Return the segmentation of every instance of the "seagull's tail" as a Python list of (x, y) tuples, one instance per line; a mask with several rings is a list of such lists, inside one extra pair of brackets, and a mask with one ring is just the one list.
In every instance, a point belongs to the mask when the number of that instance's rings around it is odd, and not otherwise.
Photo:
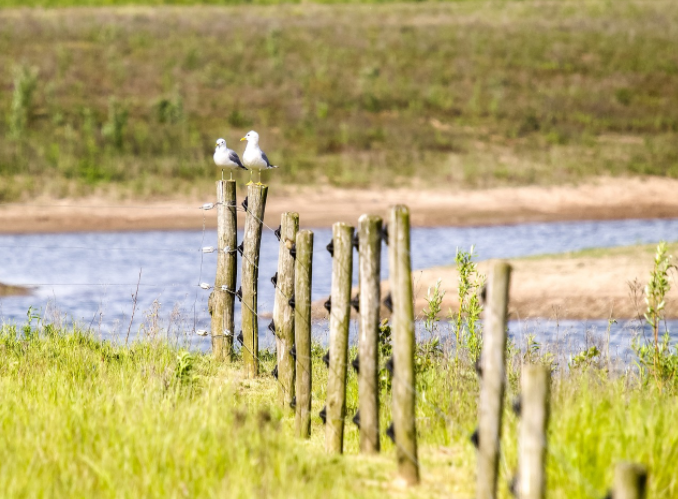
[(280, 168), (276, 165), (270, 165), (269, 168)]

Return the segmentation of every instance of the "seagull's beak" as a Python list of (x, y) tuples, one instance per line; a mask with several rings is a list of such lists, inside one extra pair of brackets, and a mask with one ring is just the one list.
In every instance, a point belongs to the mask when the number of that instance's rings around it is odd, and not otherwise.
[(246, 137), (244, 137), (239, 140), (242, 141), (246, 140)]

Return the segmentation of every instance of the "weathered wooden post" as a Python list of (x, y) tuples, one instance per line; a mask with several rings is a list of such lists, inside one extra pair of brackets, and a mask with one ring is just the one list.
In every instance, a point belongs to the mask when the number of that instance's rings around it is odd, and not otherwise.
[(334, 250), (332, 271), (330, 324), (329, 367), (326, 412), (326, 450), (330, 453), (343, 453), (343, 445), (348, 347), (348, 334), (350, 318), (350, 308), (352, 277), (352, 243), (354, 228), (343, 223), (335, 223), (333, 227), (333, 244)]
[(376, 453), (380, 451), (379, 430), (378, 360), (378, 342), (381, 299), (380, 294), (381, 233), (382, 219), (376, 216), (362, 215), (359, 220), (359, 310), (360, 314), (359, 357), (360, 370), (358, 377), (360, 420), (360, 451), (366, 453)]
[(476, 495), (477, 499), (495, 499), (496, 491), (501, 429), (502, 412), (505, 384), (505, 361), (508, 293), (511, 267), (505, 262), (497, 262), (492, 269), (488, 282), (482, 352), (480, 361), (482, 375), (478, 407), (479, 417), (478, 444), (477, 490)]
[(310, 437), (311, 425), (312, 364), (311, 353), (311, 300), (312, 278), (313, 232), (308, 230), (302, 230), (297, 234), (296, 239), (295, 286), (294, 285), (296, 315), (294, 323), (294, 332), (296, 347), (296, 391), (295, 428), (297, 436), (304, 438)]
[(644, 466), (634, 463), (623, 462), (618, 464), (615, 469), (613, 492), (612, 497), (615, 499), (643, 499), (646, 494), (647, 471)]
[(295, 361), (290, 352), (294, 344), (295, 328), (295, 311), (290, 301), (295, 291), (295, 260), (290, 250), (296, 242), (296, 238), (299, 227), (299, 215), (295, 213), (282, 213), (281, 221), (279, 255), (273, 314), (276, 338), (279, 390), (279, 399), (284, 408), (286, 413), (294, 411), (291, 406), (295, 393)]
[(415, 346), (413, 302), (410, 249), (410, 226), (409, 209), (401, 204), (391, 208), (389, 223), (389, 261), (390, 277), (389, 281), (393, 310), (391, 319), (393, 339), (393, 378), (392, 383), (393, 411), (393, 421), (399, 474), (408, 484), (413, 485), (419, 483), (419, 467), (418, 463), (415, 418), (415, 379), (414, 362)]
[(233, 342), (235, 326), (234, 321), (234, 314), (235, 290), (237, 271), (236, 267), (237, 249), (236, 181), (232, 180), (221, 180), (216, 182), (217, 196), (217, 215), (218, 219), (217, 232), (218, 253), (217, 258), (217, 269), (215, 279), (215, 285), (209, 301), (209, 308), (211, 315), (211, 328), (212, 352), (215, 358), (222, 360), (230, 360), (233, 352)]
[(549, 415), (550, 372), (547, 367), (539, 365), (527, 365), (523, 367), (521, 379), (521, 403), (518, 451), (519, 474), (518, 479), (518, 496), (522, 499), (544, 499), (546, 492), (546, 478), (545, 463), (547, 436), (546, 438)]
[(245, 223), (242, 260), (242, 305), (241, 309), (243, 341), (243, 357), (246, 378), (255, 378), (258, 374), (258, 341), (257, 288), (259, 259), (262, 229), (268, 186), (251, 184), (248, 188), (247, 205), (247, 213)]

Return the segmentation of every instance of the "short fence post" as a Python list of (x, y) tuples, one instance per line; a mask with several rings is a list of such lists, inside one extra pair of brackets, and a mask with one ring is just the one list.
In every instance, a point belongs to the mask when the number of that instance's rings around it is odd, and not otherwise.
[(647, 471), (644, 466), (634, 463), (623, 462), (618, 464), (615, 469), (613, 492), (612, 497), (615, 499), (643, 499), (646, 494)]
[(511, 266), (505, 262), (497, 262), (491, 272), (488, 283), (483, 342), (480, 362), (482, 375), (478, 408), (479, 416), (478, 447), (477, 488), (476, 499), (494, 499), (496, 495), (502, 412), (505, 384), (505, 366), (507, 311)]
[(544, 499), (546, 491), (546, 482), (545, 463), (547, 439), (546, 435), (549, 416), (550, 373), (547, 367), (539, 365), (527, 365), (523, 367), (521, 379), (521, 403), (518, 451), (518, 496), (522, 499)]
[(309, 438), (311, 429), (312, 362), (311, 355), (311, 300), (312, 278), (313, 232), (308, 230), (303, 230), (297, 233), (296, 240), (295, 284), (294, 288), (296, 317), (294, 323), (294, 332), (296, 347), (296, 393), (295, 428), (297, 436), (301, 438)]
[(330, 329), (330, 342), (329, 349), (330, 353), (326, 413), (326, 450), (330, 453), (343, 453), (343, 440), (346, 394), (346, 383), (348, 348), (348, 335), (350, 316), (350, 308), (352, 277), (352, 243), (354, 228), (343, 223), (335, 223), (333, 227), (333, 243), (334, 251), (332, 269)]
[(222, 360), (230, 360), (233, 352), (233, 339), (235, 335), (234, 313), (235, 291), (237, 271), (236, 266), (237, 250), (236, 182), (232, 180), (221, 180), (216, 182), (217, 196), (217, 214), (218, 218), (217, 235), (218, 250), (217, 261), (217, 267), (214, 290), (210, 299), (211, 327), (212, 351), (215, 358)]
[(299, 215), (295, 213), (283, 213), (281, 217), (280, 242), (278, 265), (273, 314), (276, 338), (279, 390), (279, 398), (286, 412), (292, 412), (291, 404), (295, 395), (295, 361), (290, 352), (294, 344), (294, 337), (295, 311), (289, 300), (294, 296), (295, 280), (295, 260), (290, 250), (296, 242), (296, 238), (299, 227)]
[(359, 352), (359, 364), (360, 368), (358, 377), (360, 421), (360, 451), (366, 453), (378, 453), (380, 449), (379, 430), (378, 350), (378, 342), (381, 299), (380, 294), (381, 233), (382, 219), (376, 216), (364, 215), (359, 218), (359, 311), (360, 315)]
[(417, 454), (415, 415), (415, 377), (414, 364), (415, 346), (413, 300), (410, 249), (410, 225), (409, 210), (406, 206), (398, 205), (391, 209), (389, 223), (389, 280), (393, 311), (391, 319), (393, 339), (393, 377), (392, 386), (393, 408), (393, 423), (399, 473), (407, 484), (413, 485), (419, 483), (419, 466)]
[(248, 188), (247, 205), (247, 213), (245, 223), (242, 260), (242, 305), (241, 309), (243, 341), (243, 357), (246, 377), (253, 378), (257, 376), (259, 364), (258, 353), (258, 339), (257, 290), (258, 272), (261, 238), (268, 186), (251, 184)]

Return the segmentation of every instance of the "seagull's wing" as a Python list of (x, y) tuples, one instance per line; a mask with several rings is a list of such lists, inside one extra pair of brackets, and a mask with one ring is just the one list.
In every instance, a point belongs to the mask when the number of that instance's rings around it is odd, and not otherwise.
[(264, 161), (266, 162), (267, 168), (277, 168), (277, 166), (272, 165), (268, 159), (266, 155), (262, 150), (261, 153), (261, 154)]
[(247, 168), (242, 164), (240, 159), (238, 155), (235, 151), (231, 150), (229, 150), (229, 160), (236, 164), (240, 168), (247, 170)]

